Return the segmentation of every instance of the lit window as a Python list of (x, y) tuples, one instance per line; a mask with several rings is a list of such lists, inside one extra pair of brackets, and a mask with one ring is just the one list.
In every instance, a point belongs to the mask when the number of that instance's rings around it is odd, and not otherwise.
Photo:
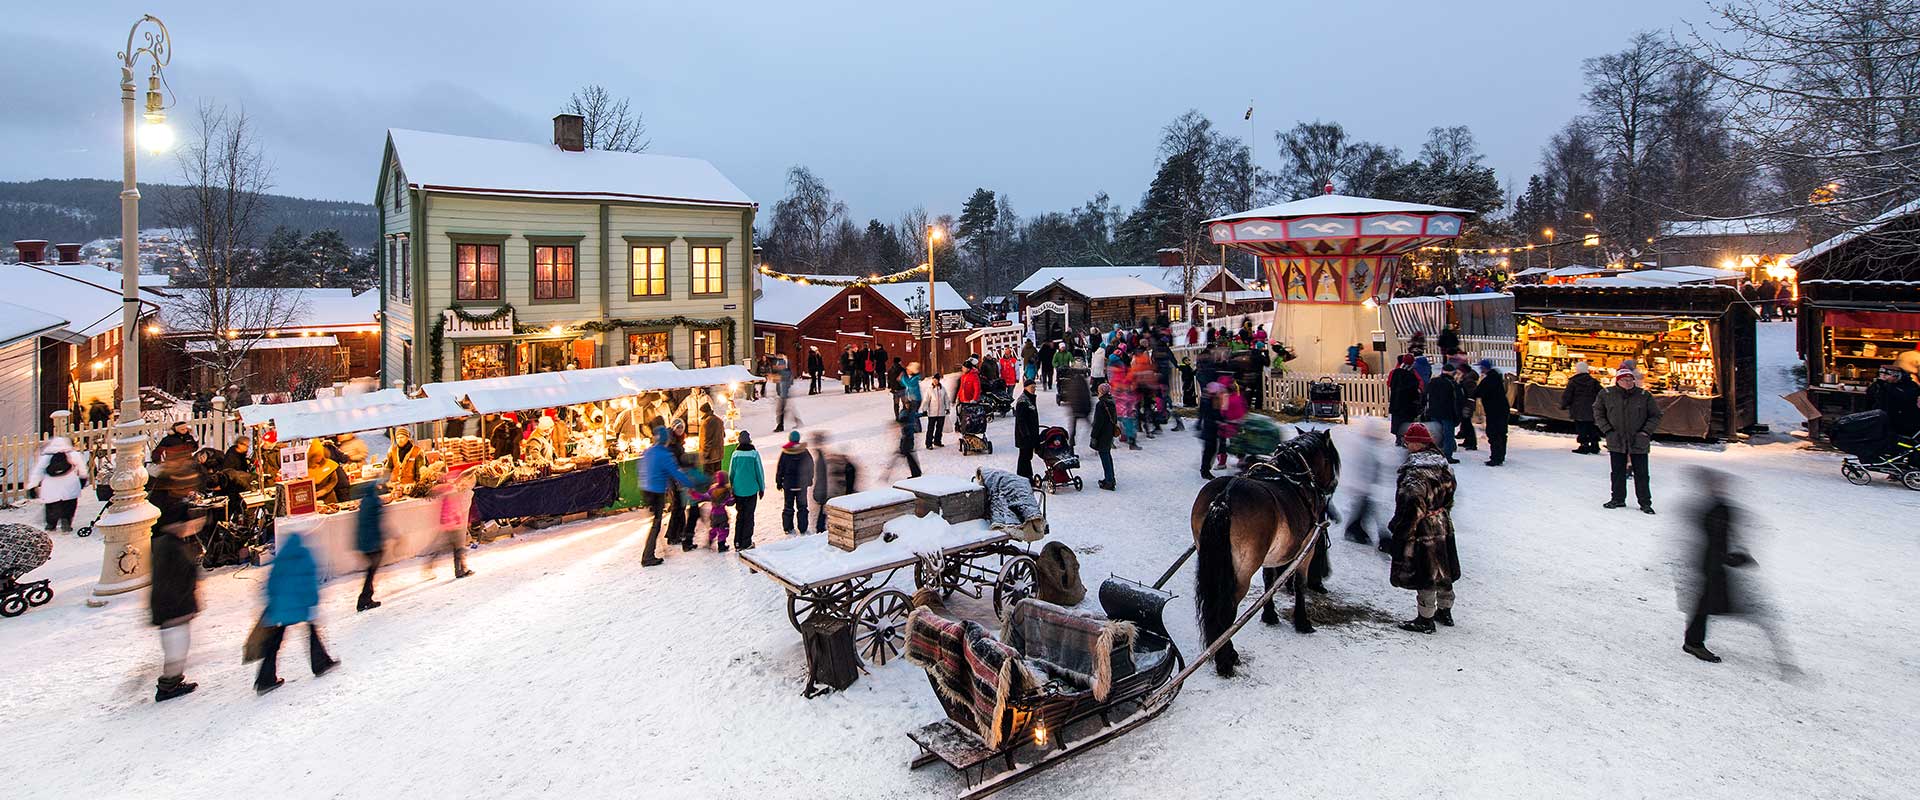
[(697, 368), (717, 367), (724, 365), (722, 332), (718, 329), (699, 329), (692, 332), (692, 367)]
[(456, 248), (456, 300), (500, 300), (500, 280), (499, 276), (500, 250), (499, 245), (459, 244)]
[(847, 298), (847, 311), (852, 312), (858, 312), (862, 310), (862, 297), (858, 294), (850, 294)]
[(697, 295), (706, 294), (724, 294), (724, 248), (719, 246), (694, 246), (692, 250), (692, 293)]
[(629, 363), (649, 363), (669, 360), (669, 333), (665, 331), (630, 334), (628, 338)]
[(533, 281), (533, 298), (537, 300), (569, 300), (575, 298), (575, 247), (570, 245), (538, 246), (533, 249), (534, 270)]
[(637, 297), (667, 297), (667, 247), (663, 245), (636, 245), (631, 248), (632, 282), (632, 296)]

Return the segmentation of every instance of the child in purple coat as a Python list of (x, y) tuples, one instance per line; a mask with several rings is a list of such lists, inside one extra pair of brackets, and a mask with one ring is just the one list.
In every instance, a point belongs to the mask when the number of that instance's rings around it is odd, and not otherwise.
[(709, 536), (710, 542), (718, 552), (727, 552), (730, 533), (729, 508), (733, 502), (733, 494), (726, 471), (716, 471), (711, 485), (705, 493), (693, 492), (694, 497), (699, 501), (708, 503), (710, 511), (709, 523), (710, 527)]

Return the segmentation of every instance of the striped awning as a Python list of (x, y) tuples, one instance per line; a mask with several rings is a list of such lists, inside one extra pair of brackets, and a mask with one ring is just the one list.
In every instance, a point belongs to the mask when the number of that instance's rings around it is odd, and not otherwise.
[(1435, 335), (1444, 328), (1447, 321), (1447, 303), (1443, 297), (1406, 297), (1391, 299), (1388, 308), (1398, 338), (1404, 340), (1412, 337), (1415, 332), (1422, 332), (1429, 336)]

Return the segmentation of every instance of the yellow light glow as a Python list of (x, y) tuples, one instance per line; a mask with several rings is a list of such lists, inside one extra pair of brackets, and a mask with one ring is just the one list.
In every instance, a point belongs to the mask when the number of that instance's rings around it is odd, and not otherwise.
[(1594, 217), (1591, 212), (1583, 213), (1583, 218), (1588, 221), (1592, 221)]
[(1586, 247), (1597, 247), (1600, 243), (1600, 237), (1596, 234), (1588, 234), (1583, 237), (1582, 244)]
[(938, 228), (930, 225), (928, 229), (928, 235), (929, 241), (937, 241), (943, 236), (943, 232)]
[(149, 335), (158, 335), (161, 331), (160, 325), (155, 324), (151, 324), (147, 326), (146, 331)]
[(1378, 304), (1373, 297), (1367, 297), (1363, 299), (1361, 306), (1369, 310), (1376, 309)]
[(151, 153), (157, 154), (164, 153), (172, 149), (176, 139), (174, 131), (166, 122), (163, 114), (157, 112), (146, 115), (146, 121), (137, 127), (135, 136), (139, 146)]
[(550, 327), (549, 332), (552, 335), (560, 335), (564, 330), (563, 326), (557, 324)]
[(1035, 744), (1041, 747), (1047, 746), (1048, 732), (1046, 726), (1036, 726), (1033, 733)]

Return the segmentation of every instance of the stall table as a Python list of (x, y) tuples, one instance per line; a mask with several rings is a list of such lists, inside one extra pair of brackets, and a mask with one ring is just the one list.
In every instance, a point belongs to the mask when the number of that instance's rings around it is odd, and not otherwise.
[(594, 511), (613, 506), (619, 498), (620, 480), (619, 469), (613, 464), (603, 464), (531, 480), (514, 482), (497, 487), (475, 486), (471, 518), (474, 522), (540, 516), (553, 516)]
[[(280, 523), (290, 529), (307, 524), (314, 526), (302, 534), (304, 542), (313, 554), (322, 581), (362, 569), (365, 561), (356, 544), (359, 511), (341, 511), (333, 514), (316, 514), (287, 518)], [(430, 498), (416, 498), (387, 504), (384, 508), (383, 527), (386, 533), (385, 561), (393, 561), (431, 554), (441, 546), (439, 502)]]

